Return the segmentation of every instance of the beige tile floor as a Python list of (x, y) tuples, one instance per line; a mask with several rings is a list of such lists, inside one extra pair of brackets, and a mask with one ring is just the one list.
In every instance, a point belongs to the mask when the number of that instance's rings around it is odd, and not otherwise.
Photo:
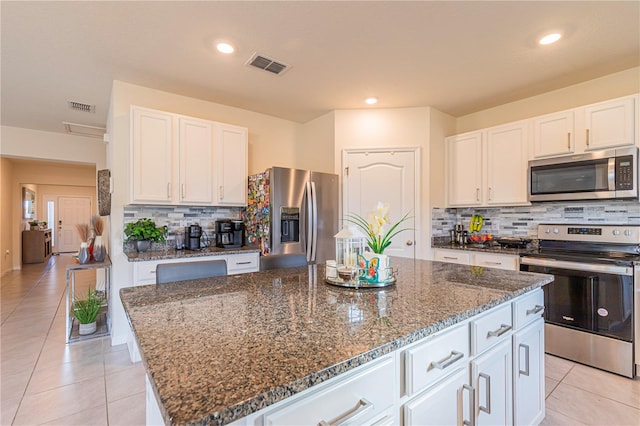
[[(142, 425), (145, 421), (144, 371), (141, 363), (130, 364), (126, 345), (110, 346), (110, 338), (99, 338), (68, 344), (64, 344), (65, 324), (65, 265), (72, 261), (71, 256), (53, 256), (47, 264), (23, 265), (23, 270), (2, 275), (0, 301), (0, 425)], [(546, 355), (546, 417), (542, 425), (640, 425), (640, 380), (631, 380), (555, 357)], [(92, 285), (95, 281), (90, 271), (77, 275), (78, 287)], [(27, 311), (27, 307), (35, 307), (36, 313)]]

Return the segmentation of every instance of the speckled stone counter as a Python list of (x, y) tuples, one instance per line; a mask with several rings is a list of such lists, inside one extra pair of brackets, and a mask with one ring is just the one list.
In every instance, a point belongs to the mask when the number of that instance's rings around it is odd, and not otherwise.
[(539, 287), (551, 281), (553, 276), (519, 272), (485, 269), (480, 273), (468, 266), (428, 261), (392, 258), (393, 266), (399, 269), (396, 285), (383, 290), (350, 290), (323, 283), (324, 267), (306, 267), (275, 270), (241, 275), (120, 289), (120, 295), (134, 330), (151, 384), (166, 424), (228, 424), (310, 387)]
[(141, 253), (134, 251), (125, 253), (129, 262), (146, 261), (187, 258), (202, 257), (208, 256), (225, 255), (248, 253), (257, 253), (261, 250), (256, 246), (245, 246), (238, 248), (226, 248), (210, 247), (199, 250), (178, 250), (172, 249), (164, 251), (149, 251)]
[(447, 243), (445, 244), (434, 244), (431, 246), (435, 249), (447, 249), (469, 251), (492, 253), (502, 254), (509, 255), (515, 255), (517, 256), (525, 254), (534, 250), (530, 248), (503, 248), (499, 245), (468, 244), (464, 245), (460, 245), (456, 244)]

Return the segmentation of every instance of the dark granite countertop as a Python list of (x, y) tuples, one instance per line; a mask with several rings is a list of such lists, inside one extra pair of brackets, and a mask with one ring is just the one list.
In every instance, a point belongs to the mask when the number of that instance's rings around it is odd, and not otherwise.
[(503, 248), (497, 244), (493, 245), (475, 244), (471, 244), (461, 245), (449, 243), (441, 244), (434, 244), (431, 246), (435, 249), (447, 249), (469, 251), (483, 252), (518, 256), (532, 251), (532, 248)]
[(149, 251), (141, 253), (134, 251), (125, 253), (129, 262), (163, 260), (169, 259), (198, 257), (222, 255), (227, 255), (247, 253), (259, 253), (260, 249), (256, 246), (246, 246), (238, 248), (227, 248), (211, 247), (203, 248), (200, 250), (174, 250), (176, 249), (165, 250)]
[(468, 266), (419, 260), (392, 258), (392, 264), (399, 269), (396, 285), (381, 290), (352, 290), (324, 284), (324, 267), (302, 267), (160, 285), (150, 285), (120, 289), (120, 295), (136, 336), (149, 379), (167, 424), (227, 424), (293, 395), (301, 391), (548, 283), (553, 276), (493, 269), (476, 270)]

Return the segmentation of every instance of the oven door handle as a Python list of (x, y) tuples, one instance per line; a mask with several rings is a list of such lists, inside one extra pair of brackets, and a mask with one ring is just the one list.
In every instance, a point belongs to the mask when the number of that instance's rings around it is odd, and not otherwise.
[(561, 269), (581, 271), (612, 274), (616, 275), (633, 276), (633, 268), (629, 267), (614, 265), (592, 264), (568, 261), (564, 261), (547, 258), (529, 257), (523, 256), (520, 260), (521, 265), (527, 265), (547, 267)]

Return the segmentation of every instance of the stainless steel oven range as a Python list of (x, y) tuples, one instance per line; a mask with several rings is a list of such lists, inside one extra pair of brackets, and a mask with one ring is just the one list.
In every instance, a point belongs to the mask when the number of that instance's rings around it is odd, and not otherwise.
[(543, 287), (545, 298), (545, 352), (629, 377), (634, 377), (638, 361), (634, 361), (634, 340), (640, 340), (638, 319), (634, 312), (634, 284), (636, 296), (635, 304), (640, 304), (639, 267), (635, 265), (640, 261), (640, 225), (597, 225), (549, 224), (538, 226), (539, 250), (521, 255), (520, 270), (553, 274), (555, 278), (553, 282)]

